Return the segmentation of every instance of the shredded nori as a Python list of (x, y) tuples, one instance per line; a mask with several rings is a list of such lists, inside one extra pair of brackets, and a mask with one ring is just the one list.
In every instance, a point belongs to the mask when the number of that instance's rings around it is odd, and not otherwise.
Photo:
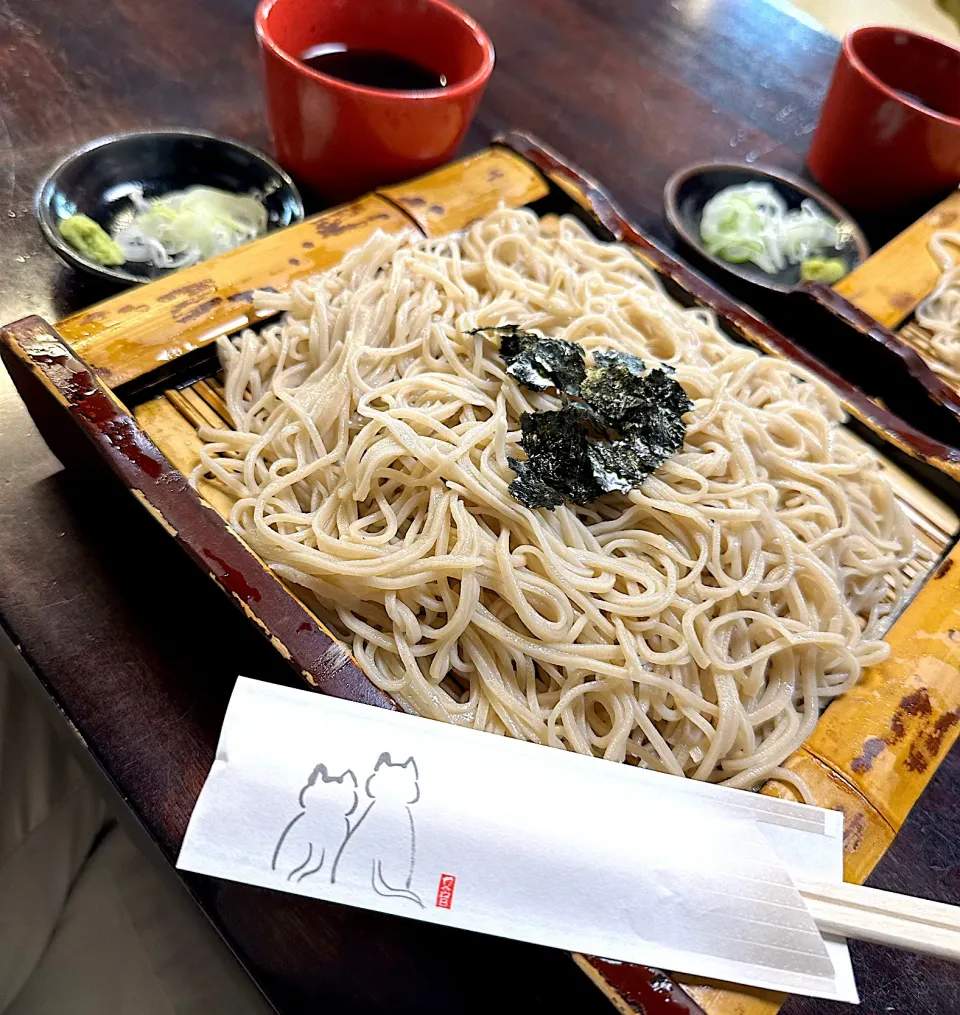
[(638, 357), (617, 350), (607, 349), (595, 350), (593, 355), (594, 361), (594, 370), (617, 366), (621, 366), (637, 377), (642, 376), (646, 368), (643, 360)]
[(624, 434), (634, 438), (641, 438), (661, 462), (682, 448), (686, 432), (682, 416), (694, 407), (679, 383), (659, 368), (654, 368), (642, 379), (647, 403), (633, 411), (617, 425)]
[(500, 355), (507, 367), (507, 373), (525, 387), (535, 391), (546, 391), (552, 389), (576, 397), (586, 373), (584, 349), (574, 343), (548, 338), (520, 330), (515, 324), (506, 326), (478, 328), (465, 333), (470, 334), (493, 332), (500, 335)]
[(665, 456), (659, 456), (639, 437), (628, 437), (619, 440), (590, 442), (587, 451), (594, 480), (603, 493), (616, 492), (626, 493), (639, 487), (642, 483), (662, 462)]
[(509, 488), (514, 497), (530, 507), (556, 507), (566, 499), (581, 504), (591, 503), (604, 491), (594, 478), (588, 455), (589, 445), (586, 426), (590, 412), (578, 404), (571, 404), (560, 410), (522, 414), (520, 419), (522, 434), (520, 445), (527, 455), (526, 461), (508, 459), (510, 466), (518, 475)]
[(638, 358), (608, 350), (595, 354), (595, 365), (589, 369), (581, 387), (581, 395), (596, 413), (615, 427), (636, 412), (642, 413), (648, 402), (643, 381), (644, 364)]
[(561, 410), (521, 414), (522, 444), (527, 460), (508, 459), (517, 476), (509, 486), (512, 496), (529, 507), (555, 508), (565, 500), (586, 506), (605, 493), (634, 490), (664, 461), (682, 448), (686, 430), (681, 416), (694, 407), (680, 384), (661, 366), (648, 371), (640, 358), (614, 350), (596, 350), (592, 366), (586, 369), (584, 351), (575, 343), (545, 338), (510, 325), (476, 331), (497, 331), (501, 336), (501, 356), (507, 364), (507, 372), (521, 384), (539, 392), (555, 388), (565, 402)]

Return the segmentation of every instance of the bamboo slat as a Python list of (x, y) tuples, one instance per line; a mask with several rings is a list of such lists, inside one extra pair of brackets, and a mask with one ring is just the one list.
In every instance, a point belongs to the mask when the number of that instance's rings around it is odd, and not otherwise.
[(833, 288), (888, 328), (896, 328), (933, 288), (940, 274), (938, 267), (926, 248), (934, 232), (960, 227), (960, 191), (953, 193), (933, 209), (879, 250)]
[(960, 548), (955, 546), (885, 637), (892, 650), (888, 660), (868, 669), (858, 685), (832, 704), (805, 746), (858, 790), (897, 831), (956, 738), (960, 721), (960, 596)]
[(471, 222), (491, 212), (501, 203), (511, 207), (520, 207), (545, 196), (549, 189), (542, 177), (528, 162), (505, 148), (494, 147), (439, 169), (419, 178), (379, 190), (378, 193), (391, 200), (411, 216), (426, 235), (435, 236), (458, 231)]
[(960, 368), (943, 360), (939, 352), (933, 347), (931, 333), (917, 323), (915, 319), (911, 319), (901, 327), (898, 334), (904, 341), (913, 346), (933, 370), (937, 373), (955, 390), (960, 392)]
[(410, 219), (386, 199), (371, 194), (349, 204), (331, 210), (218, 257), (172, 274), (141, 289), (128, 291), (63, 320), (56, 326), (61, 335), (109, 388), (114, 388), (215, 340), (220, 335), (235, 332), (255, 320), (252, 298), (254, 289), (285, 288), (296, 280), (332, 266), (377, 229), (393, 233), (412, 226)]
[[(203, 443), (198, 436), (195, 425), (165, 397), (161, 396), (137, 407), (134, 411), (134, 416), (142, 430), (148, 434), (167, 459), (182, 475), (189, 477), (200, 460), (200, 453)], [(201, 481), (198, 488), (201, 497), (225, 519), (229, 517), (233, 502), (231, 498), (215, 486), (205, 481)]]

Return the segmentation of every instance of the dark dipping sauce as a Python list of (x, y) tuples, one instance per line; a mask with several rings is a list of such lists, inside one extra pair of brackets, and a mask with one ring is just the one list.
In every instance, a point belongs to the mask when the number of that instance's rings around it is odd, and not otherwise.
[(441, 89), (447, 85), (446, 77), (438, 74), (409, 59), (387, 51), (347, 47), (338, 43), (325, 43), (310, 47), (299, 56), (302, 63), (316, 71), (356, 85), (395, 91), (413, 91)]

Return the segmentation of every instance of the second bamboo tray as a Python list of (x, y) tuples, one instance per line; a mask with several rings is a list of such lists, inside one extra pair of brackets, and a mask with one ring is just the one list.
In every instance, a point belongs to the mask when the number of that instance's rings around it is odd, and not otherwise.
[(920, 302), (934, 290), (941, 276), (940, 267), (929, 252), (928, 245), (935, 234), (942, 231), (960, 232), (960, 191), (955, 191), (873, 255), (834, 287), (837, 292), (887, 328), (896, 331), (901, 340), (917, 351), (927, 364), (955, 391), (960, 393), (960, 367), (945, 363), (930, 343), (930, 334), (915, 321), (914, 313)]

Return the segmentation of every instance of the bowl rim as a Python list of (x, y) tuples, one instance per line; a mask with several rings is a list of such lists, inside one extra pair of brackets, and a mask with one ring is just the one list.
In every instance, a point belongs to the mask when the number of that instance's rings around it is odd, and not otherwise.
[(741, 279), (761, 287), (783, 293), (794, 292), (800, 285), (779, 282), (772, 276), (768, 281), (742, 269), (739, 265), (710, 254), (705, 248), (699, 234), (690, 232), (681, 214), (678, 197), (680, 188), (687, 180), (707, 172), (718, 170), (729, 170), (783, 183), (813, 199), (838, 221), (843, 221), (851, 226), (851, 237), (859, 258), (851, 271), (858, 267), (870, 256), (871, 250), (866, 238), (856, 220), (835, 200), (815, 185), (780, 167), (754, 164), (722, 159), (717, 159), (688, 165), (671, 174), (664, 186), (663, 195), (665, 212), (668, 223), (684, 242), (704, 258)]
[(887, 84), (866, 65), (856, 49), (856, 43), (871, 34), (902, 35), (915, 39), (952, 54), (960, 67), (960, 48), (945, 41), (924, 33), (909, 29), (876, 23), (859, 25), (847, 32), (841, 43), (842, 51), (853, 69), (872, 86), (891, 100), (916, 112), (940, 121), (952, 127), (960, 127), (960, 118), (943, 113), (911, 98)]
[(291, 54), (275, 41), (267, 23), (268, 16), (276, 3), (283, 0), (260, 0), (255, 11), (255, 29), (260, 44), (285, 63), (291, 69), (305, 77), (362, 97), (400, 101), (439, 98), (458, 99), (483, 86), (492, 74), (495, 62), (495, 52), (492, 41), (483, 28), (468, 14), (458, 7), (443, 0), (422, 0), (425, 5), (441, 9), (452, 16), (469, 30), (482, 49), (481, 65), (476, 72), (452, 86), (430, 89), (400, 91), (355, 84), (323, 73), (308, 66)]
[[(59, 234), (48, 219), (46, 199), (47, 192), (68, 165), (91, 152), (131, 138), (162, 136), (204, 139), (240, 150), (265, 165), (280, 178), (295, 202), (295, 216), (291, 224), (304, 220), (305, 212), (302, 196), (290, 175), (270, 157), (255, 147), (239, 140), (197, 128), (183, 127), (156, 127), (117, 132), (93, 139), (74, 149), (61, 158), (43, 175), (34, 192), (33, 211), (44, 238), (50, 246), (69, 262), (99, 276), (127, 283), (146, 284), (155, 280), (126, 271), (120, 266), (106, 266), (90, 260), (66, 242)], [(169, 274), (178, 269), (170, 269)]]

